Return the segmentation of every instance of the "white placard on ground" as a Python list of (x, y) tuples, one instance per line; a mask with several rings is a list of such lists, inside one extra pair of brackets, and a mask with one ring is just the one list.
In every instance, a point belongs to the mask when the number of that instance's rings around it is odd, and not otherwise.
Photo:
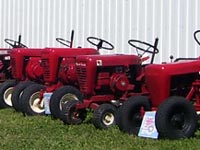
[(143, 137), (156, 139), (158, 138), (158, 134), (155, 124), (155, 117), (156, 111), (149, 111), (144, 113), (146, 114), (144, 115), (142, 123), (139, 131), (138, 136)]
[(44, 103), (45, 114), (48, 115), (50, 115), (51, 114), (49, 104), (52, 93), (44, 93), (43, 97)]

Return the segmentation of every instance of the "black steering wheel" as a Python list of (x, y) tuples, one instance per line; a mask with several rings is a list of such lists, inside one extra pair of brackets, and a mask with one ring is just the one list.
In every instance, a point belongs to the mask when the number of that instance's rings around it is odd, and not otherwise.
[(19, 35), (18, 41), (17, 41), (10, 39), (5, 39), (4, 41), (12, 47), (15, 48), (29, 48), (27, 46), (21, 43), (21, 35)]
[(200, 45), (200, 43), (197, 37), (197, 35), (200, 31), (200, 30), (198, 30), (194, 32), (194, 38), (196, 42)]
[[(101, 49), (112, 50), (114, 49), (114, 46), (112, 44), (105, 40), (94, 37), (88, 37), (87, 40), (88, 42), (95, 46), (97, 46), (97, 50)], [(108, 46), (103, 46), (103, 44), (104, 43)]]
[(68, 47), (70, 47), (71, 43), (71, 41), (66, 40), (62, 38), (56, 38), (56, 41)]
[[(157, 44), (155, 48), (155, 45), (152, 45), (148, 43), (142, 41), (136, 40), (131, 40), (133, 39), (129, 40), (128, 42), (132, 47), (136, 48), (137, 53), (139, 51), (137, 50), (143, 51), (145, 54), (147, 52), (152, 54), (155, 53), (155, 54), (159, 53), (159, 51), (157, 47)], [(148, 49), (143, 48), (139, 46), (136, 46), (136, 44), (133, 43), (140, 43), (138, 45), (141, 44), (149, 47), (146, 48)], [(152, 47), (153, 51), (149, 49), (151, 49)]]
[(68, 47), (72, 48), (74, 37), (74, 30), (72, 30), (71, 35), (71, 41), (63, 39), (64, 38), (56, 38), (56, 41)]
[[(155, 56), (155, 54), (159, 53), (159, 51), (157, 47), (158, 43), (158, 38), (156, 38), (154, 44), (154, 45), (149, 44), (149, 43), (137, 40), (134, 40), (132, 39), (127, 42), (133, 47), (137, 49), (136, 50), (138, 54), (138, 56), (142, 57), (146, 52), (152, 54), (151, 62), (152, 64)], [(138, 51), (139, 50), (144, 52), (142, 53), (141, 55)], [(143, 48), (143, 47), (147, 47), (148, 48)], [(150, 50), (151, 49), (153, 50)]]

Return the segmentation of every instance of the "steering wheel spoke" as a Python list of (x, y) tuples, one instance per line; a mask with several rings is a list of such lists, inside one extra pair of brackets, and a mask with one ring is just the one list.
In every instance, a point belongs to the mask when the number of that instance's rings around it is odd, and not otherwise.
[(148, 47), (147, 50), (148, 52), (151, 47)]

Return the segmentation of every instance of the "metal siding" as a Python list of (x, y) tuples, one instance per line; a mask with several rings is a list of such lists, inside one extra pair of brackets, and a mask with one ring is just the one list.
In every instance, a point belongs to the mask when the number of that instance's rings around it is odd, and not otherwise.
[(175, 57), (198, 57), (200, 49), (193, 39), (193, 32), (198, 29), (200, 29), (200, 8), (199, 10), (200, 4), (199, 0), (0, 0), (0, 47), (8, 47), (6, 43), (2, 40), (6, 38), (17, 39), (18, 35), (22, 34), (22, 41), (29, 47), (63, 47), (59, 43), (55, 41), (55, 37), (61, 37), (66, 39), (70, 38), (71, 29), (75, 29), (75, 37), (74, 46), (91, 47), (91, 45), (85, 40), (89, 36), (96, 36), (108, 40), (115, 45), (115, 49), (113, 52), (104, 50), (100, 51), (103, 53), (135, 53), (135, 50), (126, 42), (130, 39), (136, 39), (153, 43), (155, 38), (159, 36), (159, 45), (160, 53), (156, 58), (156, 62), (169, 61), (169, 57), (171, 54)]

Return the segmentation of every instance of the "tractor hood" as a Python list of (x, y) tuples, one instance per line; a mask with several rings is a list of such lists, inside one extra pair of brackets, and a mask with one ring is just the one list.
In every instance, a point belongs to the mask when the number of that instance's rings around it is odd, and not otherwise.
[(76, 57), (78, 55), (92, 55), (99, 54), (99, 53), (96, 49), (90, 48), (45, 48), (43, 52), (42, 51), (43, 56), (47, 55), (51, 55), (55, 57), (57, 56), (58, 57)]
[(141, 58), (135, 55), (130, 55), (116, 54), (112, 55), (114, 54), (110, 55), (91, 55), (83, 56), (85, 55), (79, 56), (77, 57), (76, 62), (77, 62), (76, 65), (79, 66), (81, 62), (88, 63), (96, 64), (96, 66), (114, 66), (127, 65), (127, 66), (135, 64), (138, 65), (136, 64), (141, 64), (142, 62)]
[(25, 57), (23, 56), (32, 57), (37, 57), (41, 56), (41, 51), (44, 49), (38, 48), (26, 48), (28, 49), (22, 48), (16, 48), (11, 51), (10, 52), (11, 57), (16, 57), (16, 55), (18, 56)]
[(188, 61), (180, 62), (165, 64), (155, 64), (149, 65), (145, 67), (145, 71), (147, 75), (152, 74), (157, 74), (164, 73), (170, 75), (174, 75), (185, 74), (189, 73), (200, 72), (200, 60), (195, 60), (191, 61)]

